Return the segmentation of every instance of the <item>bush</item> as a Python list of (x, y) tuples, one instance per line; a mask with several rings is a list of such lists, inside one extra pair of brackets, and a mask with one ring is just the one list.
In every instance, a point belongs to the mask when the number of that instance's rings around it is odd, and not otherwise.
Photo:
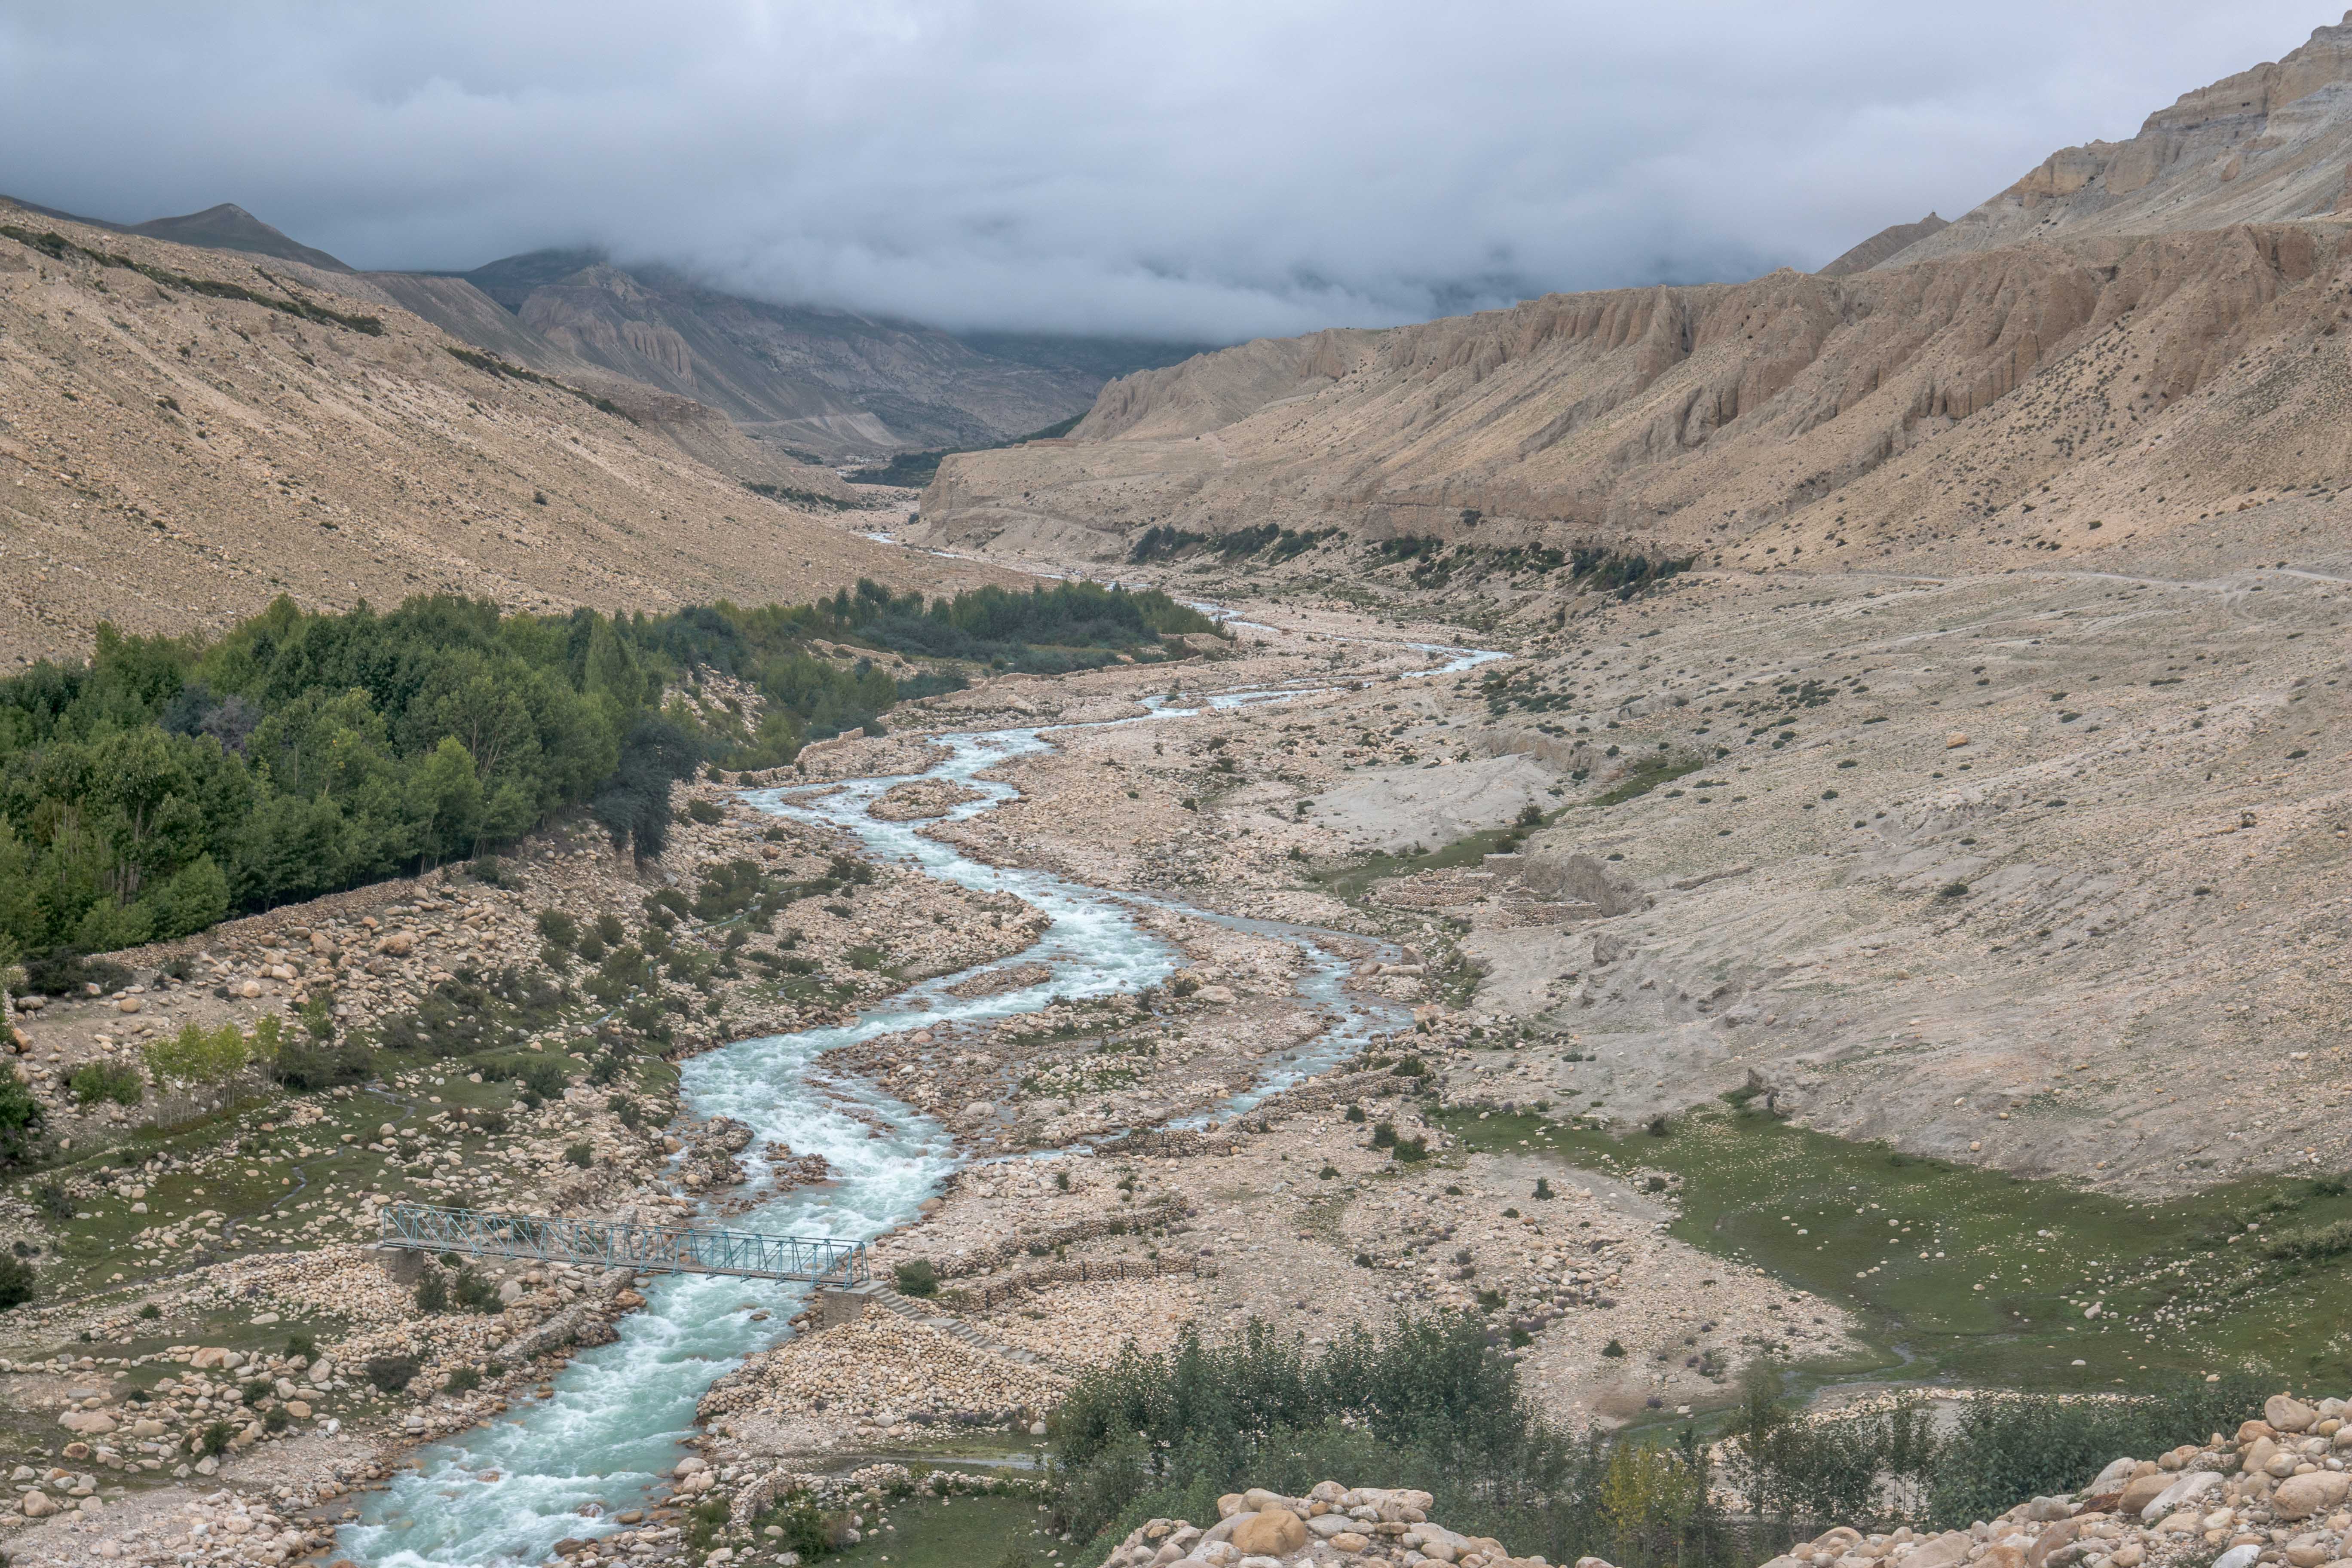
[(470, 1366), (461, 1365), (449, 1373), (443, 1385), (443, 1392), (452, 1394), (460, 1394), (471, 1391), (480, 1386), (482, 1380), (479, 1373)]
[(537, 919), (537, 929), (548, 943), (559, 949), (569, 951), (576, 947), (581, 939), (581, 931), (577, 922), (566, 912), (551, 907), (541, 910)]
[(315, 1361), (319, 1352), (313, 1336), (305, 1331), (297, 1331), (289, 1334), (286, 1342), (285, 1353), (289, 1358), (299, 1357)]
[(1556, 1195), (1547, 1178), (1538, 1177), (1532, 1194), (1536, 1200), (1552, 1200)]
[(262, 1414), (261, 1423), (267, 1432), (279, 1433), (288, 1429), (291, 1424), (290, 1414), (281, 1405), (274, 1405)]
[(1361, 1124), (1367, 1120), (1366, 1112), (1360, 1105), (1351, 1103), (1346, 1109), (1344, 1120), (1350, 1123)]
[(219, 1084), (232, 1078), (247, 1065), (251, 1054), (240, 1030), (232, 1023), (208, 1032), (191, 1020), (174, 1036), (142, 1046), (144, 1060), (159, 1084)]
[(37, 1211), (54, 1224), (61, 1224), (71, 1219), (77, 1212), (73, 1197), (61, 1183), (51, 1181), (38, 1184), (32, 1190), (31, 1196)]
[(494, 1316), (504, 1311), (504, 1304), (499, 1298), (499, 1289), (497, 1283), (478, 1269), (469, 1265), (457, 1270), (451, 1282), (450, 1293), (457, 1304), (468, 1311)]
[(0, 1072), (0, 1170), (30, 1163), (38, 1159), (46, 1117), (44, 1109), (26, 1086), (16, 1082), (12, 1076)]
[(420, 1367), (416, 1356), (394, 1352), (370, 1357), (363, 1364), (362, 1373), (367, 1381), (383, 1394), (392, 1394), (404, 1390), (419, 1373)]
[(1375, 1148), (1395, 1149), (1400, 1140), (1392, 1122), (1383, 1119), (1373, 1124), (1370, 1135), (1370, 1145)]
[(535, 1108), (542, 1101), (560, 1099), (569, 1085), (569, 1078), (561, 1063), (550, 1058), (542, 1058), (530, 1063), (519, 1076), (523, 1085), (521, 1096), (526, 1105)]
[(154, 1303), (150, 1302), (142, 1306), (137, 1315), (140, 1320), (152, 1321), (158, 1320), (162, 1317), (161, 1308)]
[(415, 1300), (419, 1310), (431, 1315), (448, 1311), (450, 1305), (448, 1277), (440, 1268), (428, 1266), (420, 1278), (415, 1290)]
[(197, 1451), (203, 1456), (216, 1457), (226, 1451), (239, 1429), (229, 1420), (216, 1420), (206, 1426), (197, 1439)]
[(804, 1563), (833, 1551), (836, 1529), (812, 1495), (802, 1489), (785, 1494), (752, 1521), (755, 1535), (763, 1537), (766, 1528), (779, 1528), (782, 1535), (774, 1543), (779, 1552), (797, 1552)]
[(593, 1163), (593, 1152), (591, 1144), (584, 1141), (572, 1143), (564, 1149), (562, 1156), (565, 1162), (578, 1168), (586, 1169)]
[(95, 1063), (89, 1063), (76, 1069), (68, 1079), (68, 1087), (79, 1105), (88, 1107), (108, 1100), (127, 1107), (136, 1107), (144, 1096), (144, 1081), (137, 1071), (127, 1067)]
[(918, 1258), (898, 1265), (894, 1269), (894, 1285), (898, 1293), (908, 1297), (928, 1299), (935, 1296), (940, 1286), (935, 1266), (929, 1258)]
[(0, 1254), (0, 1312), (33, 1301), (37, 1293), (37, 1273), (33, 1267), (21, 1258)]

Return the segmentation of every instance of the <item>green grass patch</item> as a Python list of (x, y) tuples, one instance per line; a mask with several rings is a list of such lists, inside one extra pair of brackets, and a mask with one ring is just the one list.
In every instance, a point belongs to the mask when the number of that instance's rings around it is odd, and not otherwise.
[(1637, 1172), (1666, 1171), (1681, 1177), (1676, 1237), (1846, 1305), (1860, 1315), (1874, 1350), (1857, 1365), (1815, 1369), (1821, 1377), (1865, 1372), (2053, 1390), (2114, 1390), (2219, 1371), (2258, 1373), (2296, 1386), (2335, 1386), (2352, 1375), (2352, 1339), (2342, 1331), (2340, 1301), (2352, 1279), (2352, 1197), (2341, 1180), (2267, 1177), (2161, 1202), (2142, 1202), (1912, 1155), (1788, 1126), (1767, 1115), (1726, 1108), (1687, 1113), (1662, 1138), (1576, 1128), (1537, 1116), (1441, 1112), (1436, 1121), (1475, 1151), (1551, 1152), (1567, 1164), (1634, 1183)]

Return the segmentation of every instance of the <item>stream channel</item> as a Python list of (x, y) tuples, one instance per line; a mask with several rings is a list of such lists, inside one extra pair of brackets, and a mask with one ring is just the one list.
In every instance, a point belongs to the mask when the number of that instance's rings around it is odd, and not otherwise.
[[(949, 813), (951, 821), (994, 808), (1018, 791), (977, 775), (1010, 759), (1048, 749), (1050, 726), (937, 735), (948, 754), (925, 773), (746, 793), (753, 808), (853, 833), (876, 860), (911, 863), (934, 878), (1023, 899), (1052, 918), (1042, 939), (1020, 953), (912, 986), (852, 1023), (740, 1041), (684, 1062), (679, 1092), (688, 1115), (744, 1121), (761, 1143), (772, 1140), (825, 1157), (836, 1179), (775, 1196), (729, 1223), (733, 1229), (865, 1241), (912, 1220), (960, 1160), (940, 1124), (858, 1079), (831, 1074), (817, 1064), (825, 1052), (879, 1036), (945, 1023), (972, 1024), (1036, 1010), (1056, 994), (1077, 999), (1139, 991), (1181, 965), (1181, 954), (1137, 923), (1134, 906), (1150, 903), (1230, 927), (1297, 942), (1307, 962), (1297, 982), (1300, 1001), (1340, 1020), (1303, 1047), (1270, 1059), (1254, 1086), (1192, 1121), (1242, 1112), (1276, 1090), (1354, 1056), (1370, 1039), (1406, 1024), (1401, 1010), (1342, 989), (1366, 939), (1255, 920), (1086, 886), (1040, 871), (987, 866), (919, 831), (923, 823), (877, 820), (866, 807), (910, 776), (950, 781), (984, 793)], [(340, 1531), (340, 1552), (371, 1568), (494, 1568), (542, 1562), (556, 1541), (611, 1533), (614, 1513), (638, 1505), (684, 1453), (698, 1400), (712, 1383), (771, 1343), (809, 1290), (806, 1285), (714, 1276), (663, 1275), (642, 1286), (647, 1305), (616, 1321), (617, 1341), (583, 1352), (553, 1381), (553, 1394), (415, 1455), (417, 1466), (362, 1501), (360, 1521)], [(1003, 994), (961, 999), (950, 989), (975, 975), (1022, 963), (1044, 963), (1050, 978)], [(1204, 700), (1214, 710), (1274, 702), (1328, 689), (1328, 686), (1228, 691)], [(1447, 675), (1504, 655), (1411, 646), (1448, 658), (1414, 675)], [(1202, 712), (1150, 698), (1147, 714), (1109, 723), (1148, 723)], [(881, 1139), (838, 1107), (854, 1101), (891, 1130)]]

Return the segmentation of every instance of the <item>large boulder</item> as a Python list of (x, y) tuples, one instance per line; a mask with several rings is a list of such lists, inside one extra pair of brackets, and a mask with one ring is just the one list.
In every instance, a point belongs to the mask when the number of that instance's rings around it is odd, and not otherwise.
[(2280, 1482), (2271, 1499), (2272, 1511), (2283, 1520), (2298, 1520), (2332, 1510), (2352, 1493), (2352, 1474), (2321, 1470), (2289, 1478)]
[(2269, 1397), (2264, 1406), (2264, 1418), (2271, 1426), (2281, 1432), (2295, 1433), (2307, 1430), (2319, 1420), (2318, 1412), (2313, 1407), (2283, 1394)]
[(1305, 1546), (1309, 1534), (1304, 1522), (1286, 1508), (1265, 1508), (1239, 1521), (1228, 1540), (1244, 1555), (1284, 1556)]

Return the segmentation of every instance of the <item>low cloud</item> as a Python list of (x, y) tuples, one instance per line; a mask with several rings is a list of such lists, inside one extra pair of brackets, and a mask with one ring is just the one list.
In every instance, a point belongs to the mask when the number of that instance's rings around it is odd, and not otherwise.
[(1812, 268), (1885, 224), (1967, 210), (2063, 144), (2123, 136), (2177, 94), (2290, 49), (2326, 16), (2266, 0), (2225, 6), (2099, 0), (2063, 8), (2000, 0), (1957, 11), (1859, 4), (1605, 5), (1207, 0), (1150, 6), (1087, 0), (439, 4), (393, 6), (31, 5), (0, 14), (0, 189), (49, 205), (130, 221), (231, 201), (359, 267), (459, 268), (541, 245), (588, 244), (684, 266), (733, 290), (967, 326), (1225, 339), (1423, 319), (1549, 291), (1746, 277), (1781, 264)]

